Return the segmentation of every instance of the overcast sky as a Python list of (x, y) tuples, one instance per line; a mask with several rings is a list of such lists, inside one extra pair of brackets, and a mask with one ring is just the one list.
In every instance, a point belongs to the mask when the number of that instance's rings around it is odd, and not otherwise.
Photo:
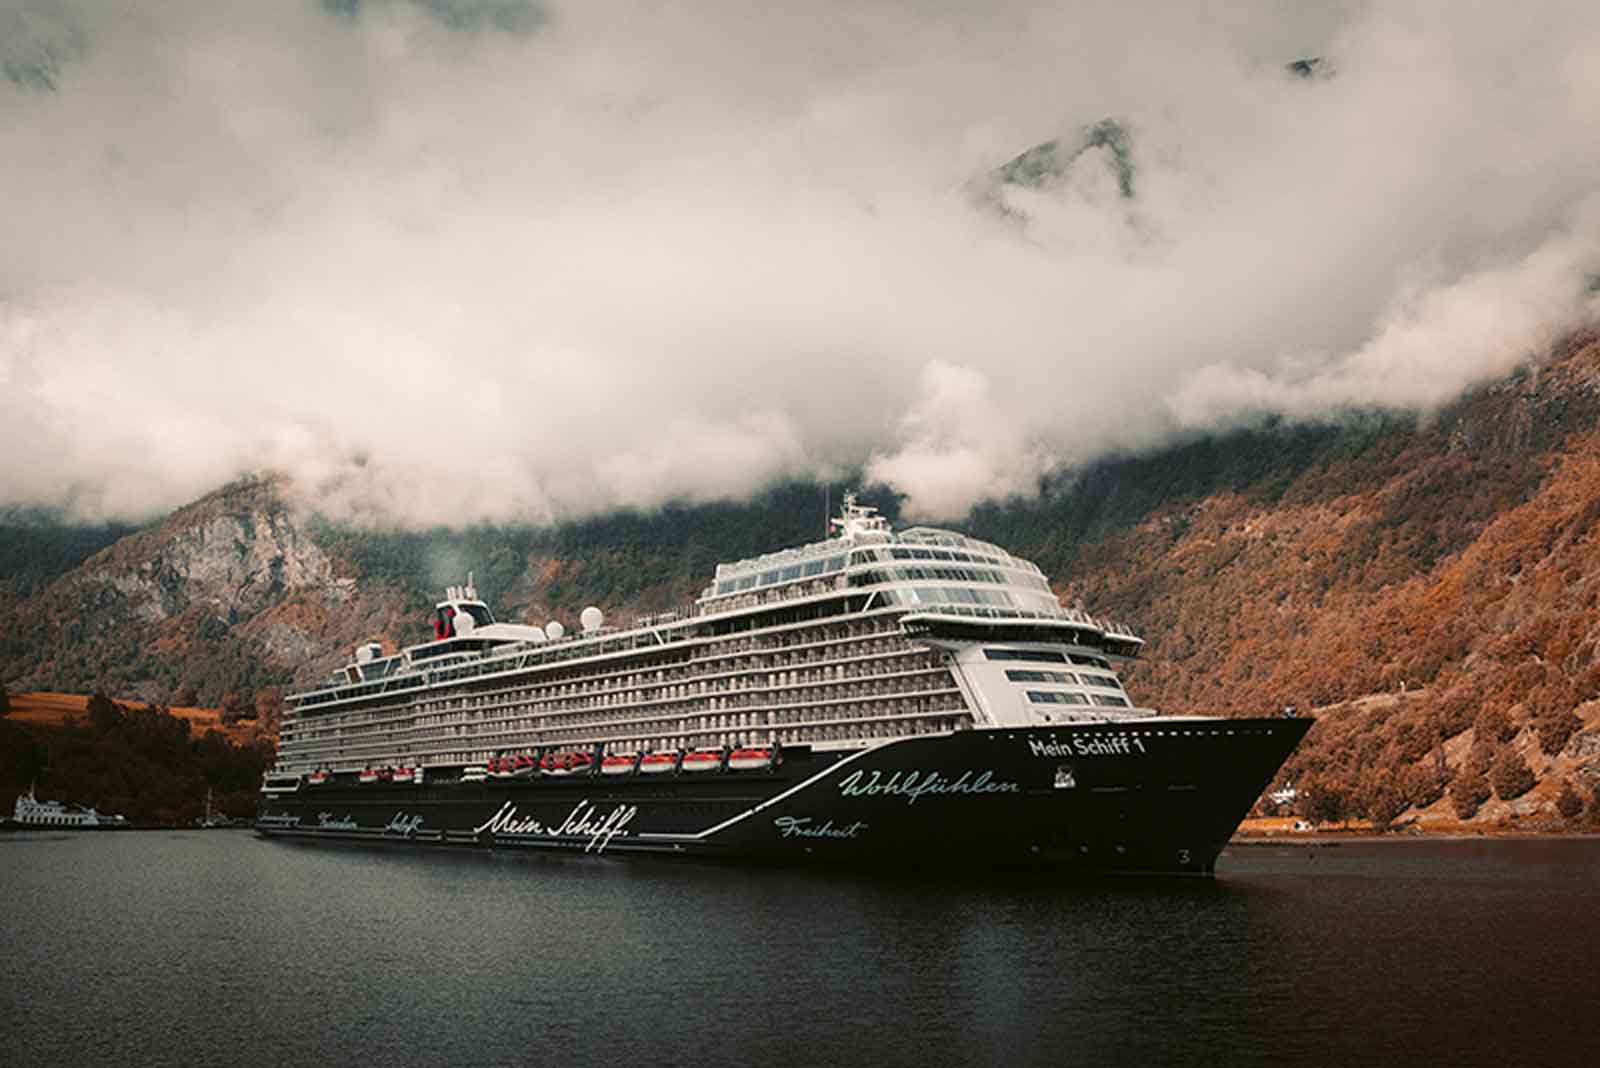
[[(953, 518), (981, 498), (1028, 490), (1040, 473), (1272, 412), (1313, 420), (1370, 404), (1425, 411), (1527, 359), (1597, 311), (1588, 278), (1600, 271), (1600, 4), (1267, 4), (479, 3), (0, 3), (0, 415), (6, 427), (0, 504), (66, 504), (78, 516), (138, 518), (181, 504), (245, 470), (284, 469), (319, 507), (403, 522), (543, 521), (630, 506), (742, 496), (782, 476), (833, 476), (858, 464), (908, 495), (912, 515)], [(998, 167), (1049, 140), (1058, 143), (1036, 183), (1001, 181)], [(1105, 118), (1123, 130), (1132, 196), (1120, 184), (1115, 146), (1084, 139)], [(1311, 55), (1325, 60), (1303, 78), (1284, 64)]]

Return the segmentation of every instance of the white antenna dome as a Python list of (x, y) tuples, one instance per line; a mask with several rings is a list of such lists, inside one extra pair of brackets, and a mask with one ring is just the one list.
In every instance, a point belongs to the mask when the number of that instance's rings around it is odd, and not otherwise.
[(369, 642), (358, 646), (355, 652), (355, 658), (357, 663), (362, 664), (366, 664), (370, 662), (374, 659), (375, 651), (374, 647), (376, 643)]
[(452, 622), (457, 635), (464, 635), (472, 631), (476, 625), (475, 618), (468, 612), (463, 610), (455, 613)]
[(553, 640), (557, 640), (563, 637), (565, 633), (565, 627), (558, 621), (551, 621), (545, 625), (545, 632), (549, 639)]
[(602, 610), (595, 606), (588, 606), (583, 609), (580, 615), (580, 623), (583, 630), (587, 633), (595, 632), (602, 626), (604, 618)]

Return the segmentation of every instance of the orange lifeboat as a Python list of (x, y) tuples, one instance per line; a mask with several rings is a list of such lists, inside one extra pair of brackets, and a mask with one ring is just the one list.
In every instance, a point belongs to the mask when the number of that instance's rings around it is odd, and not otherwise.
[(728, 759), (728, 769), (737, 771), (760, 770), (772, 767), (777, 761), (777, 749), (773, 746), (748, 746), (733, 749)]
[(330, 783), (333, 779), (333, 774), (330, 770), (324, 769), (318, 769), (308, 773), (307, 780), (308, 785), (316, 786)]
[(637, 752), (607, 754), (601, 761), (601, 774), (610, 776), (615, 775), (625, 775), (633, 773), (638, 766), (640, 757)]
[(361, 770), (358, 775), (358, 783), (364, 785), (374, 784), (380, 781), (380, 774), (378, 770), (374, 768), (369, 767)]
[(671, 772), (676, 769), (680, 755), (678, 750), (662, 750), (645, 753), (640, 760), (638, 770), (640, 774), (659, 774)]
[(696, 749), (684, 756), (682, 763), (682, 769), (685, 773), (715, 771), (721, 770), (724, 753), (722, 747)]
[(411, 784), (415, 782), (417, 778), (417, 772), (415, 768), (411, 767), (401, 767), (394, 769), (392, 775), (392, 781), (397, 784)]
[(561, 777), (586, 773), (593, 767), (593, 754), (586, 751), (565, 751), (545, 754), (539, 761), (539, 771), (546, 776)]

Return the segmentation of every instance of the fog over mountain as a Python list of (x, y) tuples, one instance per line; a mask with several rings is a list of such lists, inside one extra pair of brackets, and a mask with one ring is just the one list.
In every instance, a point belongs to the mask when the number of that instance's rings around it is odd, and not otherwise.
[(1542, 353), (1552, 339), (1600, 313), (1600, 6), (1573, 4), (1097, 5), (468, 3), (0, 3), (0, 413), (8, 432), (0, 506), (65, 506), (81, 517), (142, 517), (189, 500), (244, 470), (281, 469), (325, 511), (410, 523), (548, 519), (746, 494), (775, 479), (865, 469), (907, 495), (908, 516), (954, 517), (983, 497), (1029, 492), (1042, 473), (1270, 414), (1313, 420), (1372, 405), (1426, 412)]

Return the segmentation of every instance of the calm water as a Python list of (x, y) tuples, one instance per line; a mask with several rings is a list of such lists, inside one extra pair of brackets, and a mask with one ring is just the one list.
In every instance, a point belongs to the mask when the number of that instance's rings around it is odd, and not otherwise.
[(1310, 1064), (1593, 1064), (1600, 1055), (1600, 841), (1410, 843), (1232, 852), (1216, 880), (1059, 886), (1012, 882), (937, 887), (904, 880), (631, 861), (438, 855), (283, 844), (237, 832), (0, 836), (0, 1063), (11, 1065), (356, 1064), (1064, 1064), (1109, 1063)]

